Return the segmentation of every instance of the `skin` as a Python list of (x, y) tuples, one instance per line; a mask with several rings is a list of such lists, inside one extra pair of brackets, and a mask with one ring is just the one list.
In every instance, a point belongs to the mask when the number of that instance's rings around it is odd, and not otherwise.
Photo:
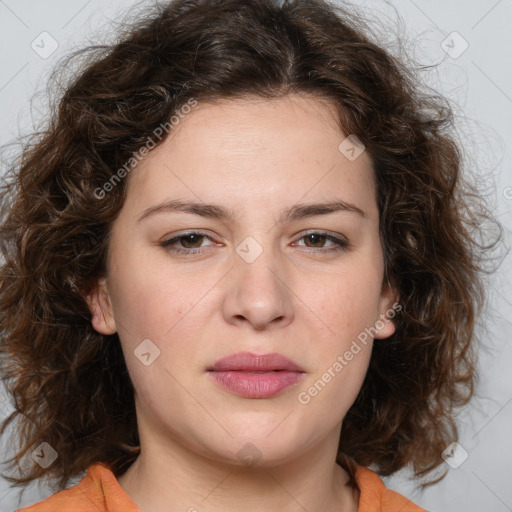
[[(397, 299), (395, 291), (383, 281), (384, 268), (372, 162), (366, 151), (352, 162), (337, 149), (346, 136), (336, 124), (332, 106), (318, 98), (295, 94), (279, 99), (248, 98), (197, 104), (160, 146), (152, 150), (128, 178), (126, 201), (111, 230), (107, 276), (99, 280), (96, 290), (88, 297), (96, 330), (107, 335), (118, 332), (133, 385), (142, 454), (117, 481), (142, 512), (239, 510), (241, 502), (246, 512), (270, 510), (322, 512), (332, 510), (357, 511), (359, 495), (344, 485), (349, 476), (335, 461), (343, 418), (358, 395), (368, 367), (373, 339), (305, 405), (299, 402), (298, 395), (309, 388), (349, 349), (356, 336), (383, 317)], [(231, 393), (214, 382), (205, 370), (219, 359), (240, 350), (261, 354), (277, 351), (298, 363), (305, 370), (302, 380), (270, 399), (249, 399)], [(237, 212), (234, 220), (225, 221), (182, 212), (162, 211), (139, 221), (139, 217), (148, 209), (173, 198), (220, 205)], [(342, 211), (279, 223), (282, 211), (299, 203), (323, 203), (336, 200), (350, 203), (364, 212)], [(143, 339), (149, 339), (160, 349), (160, 356), (146, 367), (133, 353)], [(250, 235), (263, 252), (250, 264), (235, 249)], [(192, 229), (201, 231), (205, 238), (182, 238), (172, 246), (199, 253), (177, 254), (160, 244)], [(339, 251), (331, 250), (338, 246), (327, 238), (306, 236), (308, 230), (325, 231), (349, 243)], [(394, 332), (393, 320), (385, 319), (375, 337), (385, 339)], [(236, 454), (250, 441), (249, 453), (258, 462), (251, 466)]]

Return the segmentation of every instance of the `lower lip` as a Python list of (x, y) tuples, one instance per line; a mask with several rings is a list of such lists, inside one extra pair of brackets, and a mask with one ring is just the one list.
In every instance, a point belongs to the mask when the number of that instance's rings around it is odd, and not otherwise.
[(292, 371), (273, 371), (257, 373), (251, 373), (240, 371), (211, 371), (210, 374), (217, 382), (227, 389), (241, 396), (248, 398), (268, 398), (276, 395), (285, 389), (299, 381), (304, 373)]

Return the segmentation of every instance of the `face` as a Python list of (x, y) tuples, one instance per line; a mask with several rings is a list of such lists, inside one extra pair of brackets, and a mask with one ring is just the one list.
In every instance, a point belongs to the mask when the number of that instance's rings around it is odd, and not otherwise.
[(315, 98), (293, 95), (274, 100), (253, 98), (198, 104), (181, 120), (167, 140), (152, 151), (128, 177), (126, 201), (111, 230), (107, 275), (89, 298), (95, 330), (107, 334), (118, 332), (136, 395), (135, 399), (141, 443), (154, 441), (161, 447), (182, 446), (206, 457), (241, 464), (245, 451), (257, 451), (263, 465), (286, 461), (339, 436), (342, 420), (357, 396), (369, 364), (373, 337), (386, 338), (395, 331), (392, 321), (384, 317), (397, 298), (383, 282), (383, 256), (379, 235), (379, 220), (371, 159), (365, 151), (356, 158), (341, 142), (347, 137), (335, 123), (332, 106)]

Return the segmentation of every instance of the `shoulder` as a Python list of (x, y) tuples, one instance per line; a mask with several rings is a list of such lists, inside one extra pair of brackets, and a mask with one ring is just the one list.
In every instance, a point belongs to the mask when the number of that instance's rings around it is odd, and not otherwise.
[(40, 502), (24, 508), (19, 509), (14, 512), (89, 512), (93, 511), (98, 512), (112, 512), (120, 510), (124, 512), (140, 512), (121, 487), (110, 468), (102, 463), (95, 463), (89, 467), (87, 474), (78, 484), (67, 489), (60, 491)]
[(376, 472), (358, 464), (355, 477), (361, 492), (360, 496), (358, 512), (427, 512), (426, 510), (416, 505), (409, 499), (395, 491), (386, 488), (381, 478)]

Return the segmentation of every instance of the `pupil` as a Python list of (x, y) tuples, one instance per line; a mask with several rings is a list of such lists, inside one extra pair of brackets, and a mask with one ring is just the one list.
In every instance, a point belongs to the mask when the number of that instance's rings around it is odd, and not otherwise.
[(189, 243), (193, 244), (199, 240), (197, 239), (201, 239), (203, 235), (191, 234), (189, 235), (187, 235), (184, 239), (186, 247)]
[[(321, 242), (324, 237), (323, 235), (313, 234), (312, 234), (308, 236), (310, 240), (313, 244)], [(316, 238), (316, 242), (315, 240)]]

